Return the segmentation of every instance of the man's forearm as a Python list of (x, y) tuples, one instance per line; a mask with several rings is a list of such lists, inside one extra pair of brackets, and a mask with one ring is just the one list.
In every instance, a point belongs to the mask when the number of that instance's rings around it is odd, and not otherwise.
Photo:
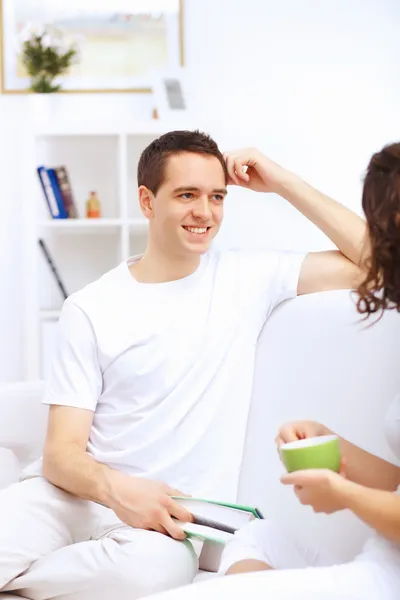
[(110, 507), (112, 496), (112, 488), (114, 471), (105, 465), (97, 462), (87, 453), (72, 445), (61, 451), (48, 452), (44, 457), (43, 466), (43, 474), (51, 483), (81, 499), (92, 501), (105, 506)]
[(400, 542), (400, 495), (385, 491), (377, 490), (358, 485), (347, 481), (345, 495), (345, 507), (349, 509), (368, 525), (379, 532), (383, 536), (388, 539), (395, 542)]
[(280, 195), (288, 201), (323, 232), (327, 235), (339, 250), (350, 260), (358, 266), (362, 266), (369, 253), (367, 227), (364, 220), (351, 210), (315, 189), (295, 175), (287, 178), (279, 191)]

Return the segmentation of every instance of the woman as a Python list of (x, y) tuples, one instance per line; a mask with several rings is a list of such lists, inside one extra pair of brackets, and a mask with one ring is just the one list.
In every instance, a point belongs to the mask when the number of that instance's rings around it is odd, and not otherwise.
[[(344, 470), (339, 474), (326, 470), (301, 471), (283, 476), (281, 483), (292, 486), (300, 502), (313, 508), (315, 512), (331, 513), (348, 508), (375, 531), (359, 556), (349, 563), (333, 565), (321, 549), (308, 547), (302, 541), (294, 539), (277, 524), (266, 521), (256, 521), (236, 533), (234, 540), (226, 547), (221, 564), (221, 574), (229, 575), (156, 596), (161, 600), (218, 600), (240, 598), (282, 600), (305, 598), (309, 600), (389, 600), (400, 599), (400, 492), (400, 468), (377, 457), (342, 439)], [(369, 241), (364, 254), (364, 279), (357, 291), (357, 309), (363, 317), (380, 316), (387, 309), (400, 310), (400, 142), (386, 147), (371, 158), (364, 183), (362, 203), (368, 225)], [(280, 430), (276, 439), (277, 445), (298, 439), (332, 433), (326, 426), (312, 421), (287, 423)], [(227, 155), (227, 163), (232, 181), (249, 187), (249, 176), (258, 178), (257, 166), (239, 158), (244, 154)], [(400, 395), (389, 410), (384, 426), (389, 444), (400, 462)], [(247, 177), (242, 176), (243, 167), (247, 167)]]

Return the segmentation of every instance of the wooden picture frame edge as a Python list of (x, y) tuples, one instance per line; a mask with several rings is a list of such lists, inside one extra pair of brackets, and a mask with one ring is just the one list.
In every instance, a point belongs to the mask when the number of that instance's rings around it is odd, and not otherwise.
[[(7, 94), (31, 94), (35, 93), (28, 89), (24, 90), (5, 89), (5, 75), (4, 71), (5, 67), (4, 52), (4, 40), (3, 29), (4, 25), (3, 20), (3, 0), (0, 0), (0, 94), (6, 95)], [(150, 94), (153, 92), (152, 88), (140, 88), (106, 89), (78, 89), (62, 90), (56, 93), (67, 94), (105, 94), (134, 93), (141, 93)], [(184, 0), (179, 0), (179, 40), (180, 62), (180, 66), (184, 66), (185, 62), (184, 26)]]

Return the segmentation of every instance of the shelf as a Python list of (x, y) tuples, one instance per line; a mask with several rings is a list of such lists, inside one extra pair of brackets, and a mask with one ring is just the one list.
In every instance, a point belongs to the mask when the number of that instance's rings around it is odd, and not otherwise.
[(91, 219), (81, 218), (79, 219), (50, 219), (39, 223), (39, 227), (48, 231), (53, 231), (71, 233), (94, 233), (117, 232), (124, 224), (128, 225), (131, 231), (146, 231), (148, 224), (147, 219), (141, 218), (126, 220), (109, 218)]
[[(38, 237), (45, 239), (51, 257), (70, 295), (108, 272), (130, 256), (143, 253), (148, 238), (149, 222), (142, 214), (138, 205), (131, 200), (137, 198), (136, 165), (143, 150), (151, 141), (167, 131), (188, 128), (182, 123), (146, 119), (139, 122), (133, 118), (127, 121), (115, 117), (111, 122), (83, 121), (82, 117), (67, 116), (66, 110), (65, 118), (32, 123), (26, 148), (26, 186), (23, 201), (27, 215), (25, 219), (29, 226), (24, 255), (28, 263), (26, 283), (24, 324), (25, 370), (24, 376), (28, 379), (43, 377), (52, 353), (44, 349), (48, 338), (53, 338), (53, 329), (61, 314), (62, 296), (49, 267), (37, 246)], [(102, 201), (103, 218), (98, 219), (86, 218), (85, 203), (78, 202), (80, 219), (52, 219), (38, 183), (36, 168), (39, 164), (52, 165), (67, 165), (75, 197), (84, 201), (89, 190), (96, 189)]]
[(76, 219), (51, 219), (41, 222), (40, 225), (42, 227), (59, 228), (81, 228), (83, 227), (100, 228), (111, 226), (118, 226), (122, 224), (122, 220), (117, 218), (118, 219), (108, 218), (80, 218)]
[(56, 320), (60, 317), (61, 310), (40, 310), (39, 314), (41, 322), (42, 321), (52, 320)]
[(135, 218), (133, 219), (129, 219), (128, 222), (129, 227), (131, 231), (147, 231), (148, 229), (148, 220), (144, 218)]
[(83, 218), (79, 219), (57, 219), (42, 221), (39, 225), (40, 228), (48, 231), (60, 233), (82, 234), (91, 233), (89, 234), (108, 233), (117, 233), (122, 224), (122, 219), (116, 219), (103, 218), (97, 219), (88, 219)]

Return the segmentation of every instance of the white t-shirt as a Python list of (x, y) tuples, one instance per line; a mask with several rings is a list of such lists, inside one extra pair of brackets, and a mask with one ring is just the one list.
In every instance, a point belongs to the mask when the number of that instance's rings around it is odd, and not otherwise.
[(95, 413), (87, 450), (97, 461), (133, 475), (162, 480), (184, 492), (216, 499), (236, 499), (250, 401), (257, 339), (265, 321), (277, 304), (295, 295), (304, 254), (270, 252), (261, 254), (210, 251), (202, 257), (199, 268), (188, 277), (167, 283), (145, 284), (136, 282), (125, 262), (65, 300), (59, 323), (59, 337), (44, 399), (45, 403), (89, 409)]

